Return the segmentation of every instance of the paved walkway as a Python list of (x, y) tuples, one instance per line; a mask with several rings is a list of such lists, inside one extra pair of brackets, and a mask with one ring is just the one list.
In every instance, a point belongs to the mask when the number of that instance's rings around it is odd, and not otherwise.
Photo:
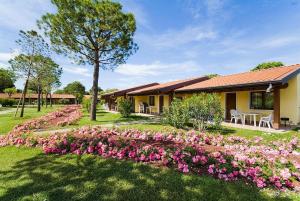
[(284, 133), (290, 130), (290, 128), (283, 129), (279, 129), (277, 130), (272, 128), (270, 129), (266, 127), (260, 127), (259, 129), (259, 126), (247, 125), (238, 124), (225, 122), (222, 122), (222, 124), (223, 126), (237, 128), (251, 130), (255, 130), (264, 132), (269, 133)]
[(9, 110), (0, 111), (0, 115), (10, 113), (15, 112), (16, 109), (7, 109)]

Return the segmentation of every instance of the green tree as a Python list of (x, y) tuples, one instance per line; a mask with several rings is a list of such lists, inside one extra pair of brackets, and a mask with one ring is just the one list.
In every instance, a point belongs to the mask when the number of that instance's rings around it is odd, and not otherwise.
[(255, 67), (252, 69), (250, 70), (252, 71), (256, 71), (266, 69), (277, 67), (283, 66), (285, 65), (281, 62), (272, 61), (270, 62), (266, 62), (259, 64)]
[(46, 103), (49, 90), (51, 91), (52, 84), (60, 84), (59, 79), (61, 75), (62, 71), (58, 64), (55, 63), (50, 57), (46, 57), (42, 55), (38, 55), (36, 56), (35, 65), (35, 74), (33, 79), (31, 80), (35, 83), (38, 96), (38, 111), (42, 110), (41, 109), (42, 92), (44, 91), (46, 95)]
[(58, 53), (69, 55), (80, 64), (88, 64), (94, 66), (93, 79), (93, 89), (91, 111), (90, 116), (91, 120), (96, 120), (96, 109), (98, 93), (99, 69), (101, 68), (105, 70), (115, 68), (120, 64), (125, 63), (128, 57), (137, 50), (137, 45), (133, 42), (133, 38), (136, 28), (136, 23), (133, 14), (123, 12), (121, 3), (105, 0), (86, 0), (82, 1), (66, 0), (51, 0), (56, 8), (56, 14), (46, 13), (38, 23), (39, 27), (45, 30), (45, 36), (49, 36), (51, 42)]
[(13, 72), (9, 70), (3, 69), (5, 68), (0, 68), (0, 92), (4, 92), (3, 90), (7, 88), (10, 88), (14, 87), (14, 82), (16, 81), (16, 77), (14, 73), (15, 72)]
[[(33, 30), (25, 32), (26, 31), (20, 31), (19, 35), (20, 37), (16, 42), (19, 46), (22, 53), (9, 61), (11, 65), (11, 69), (15, 74), (16, 72), (17, 76), (25, 78), (25, 82), (23, 91), (22, 92), (22, 97), (20, 100), (22, 103), (20, 117), (23, 117), (24, 112), (25, 100), (29, 79), (33, 76), (36, 71), (35, 70), (37, 58), (35, 57), (38, 55), (45, 55), (49, 54), (49, 46), (44, 40), (36, 31)], [(18, 107), (15, 114), (16, 115), (18, 111)]]
[(85, 88), (80, 82), (76, 81), (73, 82), (69, 84), (65, 87), (64, 88), (64, 92), (69, 94), (73, 94), (76, 98), (76, 104), (80, 103), (81, 102), (83, 97), (85, 93)]
[(14, 87), (10, 87), (12, 88), (8, 88), (4, 89), (4, 93), (6, 93), (9, 97), (10, 99), (13, 93), (14, 95), (17, 91), (18, 90)]
[(57, 89), (59, 90), (54, 91), (54, 94), (64, 94), (66, 92), (62, 89)]

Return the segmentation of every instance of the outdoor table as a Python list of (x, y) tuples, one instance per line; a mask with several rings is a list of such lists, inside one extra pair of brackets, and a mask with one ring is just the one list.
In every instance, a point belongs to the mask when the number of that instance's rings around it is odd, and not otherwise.
[(241, 113), (243, 117), (243, 118), (242, 122), (244, 126), (245, 124), (246, 116), (248, 115), (250, 118), (250, 125), (252, 120), (253, 120), (255, 128), (257, 126), (256, 123), (257, 116), (260, 115), (259, 113), (249, 112), (245, 113)]
[(288, 120), (289, 122), (289, 118), (287, 117), (283, 117), (282, 116), (281, 121), (285, 122), (284, 123), (285, 128), (287, 125)]

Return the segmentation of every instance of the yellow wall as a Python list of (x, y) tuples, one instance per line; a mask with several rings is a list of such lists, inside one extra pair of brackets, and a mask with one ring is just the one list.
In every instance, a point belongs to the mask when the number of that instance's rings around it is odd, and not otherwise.
[(300, 99), (300, 94), (299, 92), (300, 88), (300, 83), (299, 78), (300, 80), (300, 75), (297, 76), (289, 80), (288, 85), (289, 86), (285, 89), (281, 89), (280, 92), (281, 97), (280, 102), (280, 113), (281, 117), (287, 117), (294, 123), (292, 124), (296, 124), (300, 122), (299, 113), (299, 109), (300, 103), (299, 105)]
[[(149, 96), (134, 96), (135, 100), (135, 112), (139, 112), (139, 104), (142, 102), (147, 103), (149, 106)], [(159, 113), (159, 95), (154, 95), (155, 99), (155, 103), (154, 107), (152, 111), (154, 113)], [(164, 95), (164, 107), (168, 107), (169, 105), (169, 95)]]
[(297, 107), (298, 113), (298, 123), (300, 123), (300, 74), (298, 74), (297, 79), (297, 83), (298, 81), (297, 86), (297, 92), (298, 100), (297, 98), (298, 105), (298, 109)]

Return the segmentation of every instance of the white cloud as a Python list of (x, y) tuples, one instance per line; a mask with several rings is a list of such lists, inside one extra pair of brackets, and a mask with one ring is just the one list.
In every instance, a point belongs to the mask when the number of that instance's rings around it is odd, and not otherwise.
[(43, 13), (50, 10), (52, 5), (48, 3), (51, 1), (41, 0), (28, 0), (24, 1), (20, 0), (1, 0), (0, 9), (0, 27), (4, 27), (16, 30), (23, 29), (28, 29), (35, 28), (36, 26), (36, 20), (40, 18), (42, 12)]
[(129, 76), (141, 76), (145, 77), (149, 76), (168, 75), (172, 73), (183, 73), (196, 72), (197, 70), (201, 70), (201, 68), (193, 61), (189, 61), (181, 63), (172, 63), (168, 64), (166, 63), (162, 63), (158, 61), (155, 62), (150, 64), (124, 64), (119, 66), (115, 71), (117, 73)]
[(202, 0), (198, 1), (192, 0), (182, 0), (183, 6), (183, 8), (187, 10), (191, 15), (193, 18), (198, 20), (200, 18), (206, 18), (206, 20), (212, 20), (226, 18), (228, 15), (228, 10), (224, 11), (224, 7), (227, 2), (227, 0)]
[(181, 30), (170, 30), (165, 33), (158, 35), (145, 35), (141, 37), (141, 40), (147, 43), (149, 44), (147, 45), (152, 45), (159, 48), (170, 48), (188, 44), (192, 42), (196, 42), (203, 41), (207, 39), (214, 39), (217, 37), (217, 33), (211, 29), (198, 26), (188, 26)]
[(278, 36), (280, 37), (275, 37), (265, 40), (261, 43), (258, 44), (258, 47), (265, 48), (278, 48), (286, 46), (292, 44), (300, 42), (300, 38), (299, 37), (287, 36)]
[(91, 77), (92, 75), (87, 68), (80, 67), (70, 66), (63, 66), (63, 70), (69, 73), (81, 75), (87, 77)]
[(13, 51), (9, 53), (10, 52), (0, 52), (0, 62), (2, 62), (6, 63), (11, 59), (15, 57), (15, 56), (19, 54), (19, 50), (18, 49), (14, 49)]

